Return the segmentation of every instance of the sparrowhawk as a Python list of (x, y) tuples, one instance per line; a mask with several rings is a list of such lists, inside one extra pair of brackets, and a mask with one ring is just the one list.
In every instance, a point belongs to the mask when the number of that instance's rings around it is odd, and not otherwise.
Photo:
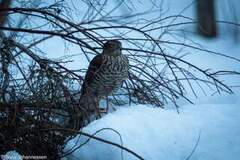
[(128, 77), (129, 62), (126, 56), (122, 54), (122, 45), (120, 41), (116, 40), (109, 40), (104, 44), (102, 53), (94, 57), (91, 62), (86, 73), (85, 77), (81, 91), (80, 104), (83, 108), (85, 108), (87, 112), (95, 112), (98, 108), (99, 103), (101, 99), (108, 96), (117, 90), (121, 86), (123, 81)]

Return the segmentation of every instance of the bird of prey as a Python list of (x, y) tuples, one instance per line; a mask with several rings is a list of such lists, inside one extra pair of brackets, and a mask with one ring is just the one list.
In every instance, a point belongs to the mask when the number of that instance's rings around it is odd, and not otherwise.
[(109, 40), (104, 44), (102, 53), (94, 57), (91, 62), (86, 73), (84, 81), (81, 89), (80, 106), (84, 108), (88, 113), (93, 113), (99, 110), (99, 101), (104, 98), (115, 92), (121, 86), (123, 81), (128, 77), (129, 62), (126, 56), (122, 54), (122, 45), (120, 41), (116, 40)]

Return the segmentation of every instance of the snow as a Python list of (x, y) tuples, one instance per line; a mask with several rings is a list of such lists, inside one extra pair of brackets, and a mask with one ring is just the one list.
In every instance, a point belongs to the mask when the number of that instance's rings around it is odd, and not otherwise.
[(17, 152), (13, 150), (14, 151), (10, 151), (8, 152), (4, 155), (0, 155), (0, 159), (5, 160), (22, 160), (23, 158), (22, 159), (21, 154), (20, 156), (18, 152), (17, 154)]
[[(227, 160), (238, 160), (240, 157), (240, 139), (238, 136), (240, 133), (240, 128), (238, 122), (240, 119), (240, 107), (238, 107), (238, 103), (233, 101), (233, 103), (223, 104), (206, 104), (186, 105), (181, 108), (179, 114), (174, 110), (171, 109), (165, 110), (148, 106), (140, 105), (119, 109), (115, 112), (107, 115), (101, 119), (94, 121), (82, 131), (92, 134), (98, 130), (104, 128), (111, 128), (120, 133), (123, 142), (123, 146), (132, 150), (140, 155), (147, 160), (158, 160), (162, 159), (173, 160), (185, 160), (193, 150), (195, 145), (197, 144), (196, 149), (190, 159), (199, 160)], [(71, 160), (79, 159), (90, 160), (109, 160), (107, 159), (121, 160), (121, 151), (120, 149), (96, 140), (90, 140), (90, 142), (85, 145), (68, 157)], [(121, 143), (119, 135), (111, 130), (105, 130), (95, 136), (120, 144)], [(88, 138), (81, 135), (81, 138), (77, 137), (69, 142), (65, 150), (67, 150), (76, 144), (80, 144)], [(123, 151), (123, 159), (132, 160), (138, 159), (133, 156)], [(197, 142), (199, 137), (200, 137), (199, 142)]]

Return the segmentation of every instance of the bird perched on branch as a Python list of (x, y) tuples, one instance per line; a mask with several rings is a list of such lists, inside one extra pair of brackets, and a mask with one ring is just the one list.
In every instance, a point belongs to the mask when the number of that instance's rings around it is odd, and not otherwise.
[(126, 56), (122, 54), (122, 45), (120, 41), (116, 40), (109, 40), (104, 44), (102, 53), (94, 57), (91, 62), (86, 73), (81, 92), (80, 102), (80, 106), (84, 108), (87, 112), (91, 114), (99, 110), (99, 104), (100, 100), (108, 96), (117, 90), (121, 86), (123, 81), (128, 77), (129, 62)]

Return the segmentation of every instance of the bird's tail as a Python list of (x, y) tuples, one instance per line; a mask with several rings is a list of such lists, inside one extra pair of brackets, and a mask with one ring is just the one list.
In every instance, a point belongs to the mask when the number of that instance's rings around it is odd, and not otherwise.
[(90, 94), (85, 94), (87, 93), (83, 94), (82, 94), (79, 101), (79, 107), (80, 107), (83, 112), (84, 110), (86, 121), (87, 124), (91, 122), (96, 119), (97, 119), (101, 116), (100, 114), (99, 105), (99, 101), (96, 97), (96, 96), (93, 95), (89, 93)]

